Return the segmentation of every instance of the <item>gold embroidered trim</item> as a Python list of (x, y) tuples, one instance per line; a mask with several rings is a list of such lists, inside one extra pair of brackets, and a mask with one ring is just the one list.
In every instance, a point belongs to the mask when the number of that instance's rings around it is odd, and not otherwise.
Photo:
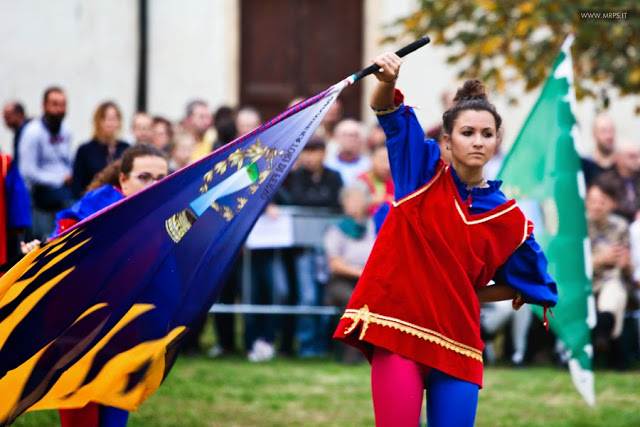
[(514, 203), (512, 206), (487, 217), (477, 220), (469, 221), (466, 217), (460, 206), (457, 197), (455, 200), (456, 207), (465, 224), (469, 225), (473, 225), (486, 222), (491, 220), (504, 214), (516, 208), (517, 208), (517, 204)]
[(406, 196), (398, 201), (393, 201), (393, 206), (396, 207), (405, 202), (421, 194), (430, 188), (435, 182), (442, 174), (445, 169), (444, 167), (440, 167), (440, 168), (436, 174), (429, 182), (419, 189), (412, 193)]
[(394, 107), (386, 109), (376, 109), (372, 107), (371, 107), (375, 115), (384, 115), (392, 113), (398, 110), (403, 104), (401, 104)]
[(470, 346), (460, 343), (432, 330), (418, 326), (402, 320), (370, 312), (368, 306), (364, 305), (361, 309), (357, 310), (353, 309), (347, 309), (341, 319), (352, 319), (353, 323), (345, 329), (345, 335), (350, 334), (358, 325), (362, 320), (362, 326), (359, 339), (363, 339), (369, 326), (371, 323), (386, 327), (390, 327), (419, 338), (439, 345), (460, 354), (482, 362), (482, 351)]

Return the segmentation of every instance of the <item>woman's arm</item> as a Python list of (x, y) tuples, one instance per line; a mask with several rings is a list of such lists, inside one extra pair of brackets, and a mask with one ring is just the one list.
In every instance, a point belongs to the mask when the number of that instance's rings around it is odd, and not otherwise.
[(512, 288), (506, 285), (496, 284), (475, 290), (478, 298), (481, 303), (508, 300), (516, 298), (516, 291)]
[(371, 96), (370, 103), (371, 107), (375, 109), (381, 110), (395, 107), (394, 99), (395, 87), (395, 83), (398, 77), (399, 71), (402, 61), (395, 53), (385, 53), (374, 58), (372, 62), (380, 67), (379, 71), (373, 72), (378, 81)]
[(374, 73), (378, 80), (370, 99), (370, 103), (386, 136), (392, 177), (395, 185), (394, 194), (396, 201), (411, 193), (425, 184), (433, 177), (440, 157), (440, 151), (435, 141), (425, 141), (424, 132), (412, 109), (403, 105), (403, 95), (394, 87), (402, 62), (398, 56), (392, 53), (385, 53), (372, 60), (381, 69)]
[(363, 271), (363, 269), (352, 265), (347, 262), (339, 256), (330, 256), (328, 263), (330, 273), (334, 275), (349, 276), (347, 277), (359, 278)]
[(522, 301), (542, 306), (552, 307), (556, 305), (558, 297), (556, 284), (554, 279), (549, 275), (547, 267), (547, 260), (542, 250), (535, 240), (532, 233), (525, 241), (508, 259), (504, 265), (500, 267), (494, 276), (494, 281), (500, 284), (507, 285), (521, 296)]

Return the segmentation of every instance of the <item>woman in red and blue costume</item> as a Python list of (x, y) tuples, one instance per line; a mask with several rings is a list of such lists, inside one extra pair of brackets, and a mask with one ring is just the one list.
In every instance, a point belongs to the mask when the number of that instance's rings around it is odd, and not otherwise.
[[(381, 228), (367, 264), (333, 337), (360, 349), (370, 362), (373, 404), (377, 426), (418, 426), (425, 387), (427, 391), (427, 420), (429, 426), (473, 426), (483, 371), (479, 318), (481, 302), (513, 299), (515, 309), (525, 302), (544, 306), (546, 310), (557, 303), (556, 284), (547, 271), (547, 260), (533, 237), (533, 225), (524, 216), (513, 200), (508, 200), (500, 190), (501, 181), (488, 181), (483, 178), (483, 168), (496, 150), (502, 119), (488, 100), (481, 81), (469, 80), (456, 94), (455, 105), (443, 115), (445, 147), (451, 155), (451, 165), (445, 164), (436, 141), (426, 139), (412, 108), (403, 105), (403, 95), (394, 87), (402, 61), (394, 53), (386, 53), (372, 60), (380, 69), (375, 74), (378, 80), (371, 98), (371, 105), (386, 135), (392, 174), (395, 185), (395, 200)], [(487, 286), (492, 279), (497, 284)]]
[[(149, 186), (153, 183), (165, 177), (168, 173), (168, 162), (165, 154), (154, 146), (143, 144), (139, 144), (126, 149), (123, 153), (121, 159), (113, 163), (99, 173), (89, 186), (89, 190), (85, 196), (79, 200), (70, 208), (59, 212), (56, 217), (56, 229), (49, 238), (53, 238), (84, 219), (104, 208)], [(74, 427), (78, 426), (97, 427), (122, 427), (127, 425), (129, 412), (121, 409), (92, 402), (81, 408), (65, 409), (59, 409), (60, 418), (62, 427)]]

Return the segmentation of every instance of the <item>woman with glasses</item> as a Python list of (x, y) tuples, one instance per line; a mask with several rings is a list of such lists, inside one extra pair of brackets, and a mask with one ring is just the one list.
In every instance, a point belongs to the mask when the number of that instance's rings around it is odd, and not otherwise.
[[(80, 221), (100, 210), (149, 186), (165, 177), (168, 173), (168, 162), (164, 153), (156, 147), (150, 145), (140, 144), (129, 148), (123, 152), (121, 159), (108, 166), (96, 176), (88, 188), (87, 194), (70, 208), (59, 212), (56, 217), (56, 228), (50, 238), (55, 237)], [(92, 402), (82, 408), (64, 409), (59, 409), (62, 427), (81, 426), (117, 427), (127, 425), (128, 412), (117, 408), (102, 405)]]

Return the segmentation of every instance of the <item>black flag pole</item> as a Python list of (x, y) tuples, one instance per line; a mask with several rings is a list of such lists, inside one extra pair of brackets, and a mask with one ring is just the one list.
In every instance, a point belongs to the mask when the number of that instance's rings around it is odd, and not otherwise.
[[(424, 46), (430, 42), (430, 38), (427, 36), (425, 36), (407, 45), (395, 52), (399, 57), (403, 57), (407, 55)], [(373, 64), (362, 70), (353, 75), (354, 79), (354, 82), (364, 77), (373, 73), (379, 69), (378, 65)]]

